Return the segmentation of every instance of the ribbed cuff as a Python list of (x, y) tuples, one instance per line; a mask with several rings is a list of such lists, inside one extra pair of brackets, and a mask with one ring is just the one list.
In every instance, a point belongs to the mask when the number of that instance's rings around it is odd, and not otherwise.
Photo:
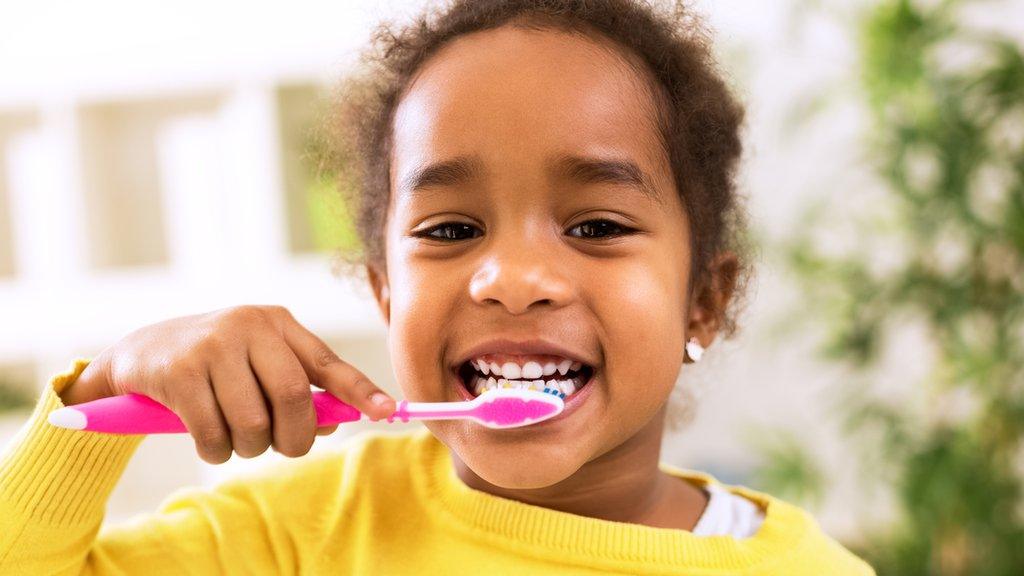
[(59, 525), (73, 525), (102, 518), (105, 504), (135, 450), (145, 437), (134, 435), (114, 435), (64, 429), (51, 425), (46, 419), (50, 412), (63, 406), (59, 393), (76, 380), (89, 363), (89, 359), (79, 358), (74, 360), (68, 371), (55, 375), (46, 387), (31, 416), (0, 455), (0, 508), (25, 515), (36, 521)]

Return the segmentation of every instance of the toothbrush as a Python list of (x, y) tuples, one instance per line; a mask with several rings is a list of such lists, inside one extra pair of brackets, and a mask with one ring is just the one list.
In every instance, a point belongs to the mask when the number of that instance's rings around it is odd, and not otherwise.
[[(417, 402), (399, 401), (395, 412), (385, 420), (390, 423), (399, 420), (469, 419), (487, 427), (496, 429), (519, 427), (544, 421), (562, 412), (564, 401), (554, 394), (533, 390), (500, 388), (487, 391), (472, 400), (452, 402)], [(57, 409), (48, 414), (49, 424), (63, 428), (114, 434), (152, 434), (189, 432), (177, 415), (162, 404), (146, 396), (132, 393), (104, 398)], [(317, 418), (317, 426), (324, 426), (370, 419), (354, 407), (338, 399), (326, 391), (314, 391), (312, 395)]]

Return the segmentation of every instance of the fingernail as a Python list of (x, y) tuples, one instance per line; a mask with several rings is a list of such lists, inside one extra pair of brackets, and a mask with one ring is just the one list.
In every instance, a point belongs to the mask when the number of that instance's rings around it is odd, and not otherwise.
[(388, 402), (388, 397), (385, 393), (377, 392), (371, 396), (371, 400), (374, 404), (379, 405), (383, 405)]

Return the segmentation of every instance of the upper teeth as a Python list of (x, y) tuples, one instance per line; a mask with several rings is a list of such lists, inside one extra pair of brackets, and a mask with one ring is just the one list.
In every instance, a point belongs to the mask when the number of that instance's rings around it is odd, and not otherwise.
[(512, 388), (534, 390), (553, 393), (563, 398), (570, 396), (577, 390), (577, 383), (573, 379), (559, 380), (509, 380), (504, 378), (496, 379), (493, 375), (487, 378), (477, 375), (466, 385), (478, 396), (488, 390), (499, 388)]
[(488, 362), (482, 359), (471, 359), (472, 366), (487, 376), (491, 374), (509, 379), (517, 379), (521, 378), (536, 379), (542, 376), (549, 376), (557, 372), (563, 376), (570, 370), (576, 371), (583, 367), (581, 363), (567, 359), (557, 362), (549, 361), (543, 364), (535, 361), (528, 361), (520, 365), (516, 362), (508, 361), (500, 365), (494, 362)]

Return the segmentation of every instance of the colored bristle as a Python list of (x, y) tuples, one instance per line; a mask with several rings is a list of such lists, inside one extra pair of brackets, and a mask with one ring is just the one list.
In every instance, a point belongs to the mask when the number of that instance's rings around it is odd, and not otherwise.
[(554, 391), (545, 392), (514, 389), (500, 389), (487, 392), (482, 397), (484, 401), (475, 412), (476, 417), (486, 426), (497, 428), (515, 427), (539, 422), (550, 418), (560, 413), (564, 407), (562, 400)]

